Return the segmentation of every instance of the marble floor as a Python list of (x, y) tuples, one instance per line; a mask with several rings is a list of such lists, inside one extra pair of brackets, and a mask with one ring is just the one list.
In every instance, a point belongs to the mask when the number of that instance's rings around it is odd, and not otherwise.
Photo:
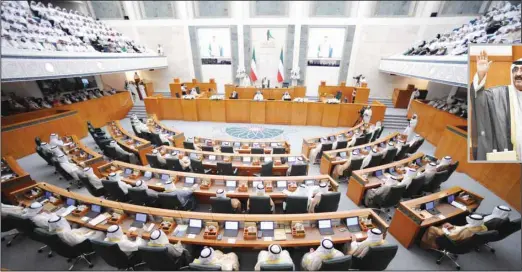
[[(345, 128), (333, 128), (301, 126), (238, 124), (206, 122), (192, 122), (163, 120), (163, 124), (185, 132), (186, 137), (197, 136), (203, 136), (217, 138), (232, 138), (227, 132), (227, 128), (238, 127), (242, 128), (269, 129), (284, 130), (281, 134), (272, 139), (286, 139), (290, 144), (292, 149), (291, 154), (301, 154), (301, 146), (303, 138), (325, 135)], [(522, 270), (521, 245), (521, 231), (493, 245), (497, 252), (493, 254), (487, 250), (461, 255), (458, 260), (463, 270)], [(12, 270), (65, 270), (70, 266), (63, 258), (58, 256), (48, 259), (44, 253), (39, 254), (35, 251), (42, 245), (25, 238), (15, 240), (11, 248), (5, 247), (6, 242), (2, 242), (1, 249), (1, 267)], [(408, 250), (399, 244), (392, 235), (388, 235), (386, 240), (392, 244), (398, 244), (399, 248), (397, 255), (388, 267), (388, 270), (455, 270), (452, 262), (447, 260), (438, 266), (435, 262), (437, 255), (433, 252), (424, 250), (415, 245)], [(496, 205), (505, 204), (501, 199), (467, 175), (455, 172), (447, 182), (443, 183), (442, 189), (458, 185), (485, 197), (477, 212), (489, 213)], [(68, 185), (54, 174), (54, 168), (50, 167), (35, 153), (18, 160), (19, 164), (37, 181), (43, 181), (64, 187)], [(241, 270), (253, 270), (258, 251), (245, 251), (238, 252)], [(342, 195), (339, 210), (349, 210), (359, 208), (351, 200), (344, 196), (347, 190), (347, 185), (341, 182), (340, 189)], [(98, 257), (94, 257), (94, 270), (115, 270)], [(418, 151), (428, 154), (434, 154), (434, 146), (426, 141)], [(81, 140), (94, 150), (95, 146), (93, 139), (89, 136)], [(292, 256), (297, 268), (303, 253), (294, 252)], [(319, 174), (319, 168), (316, 164), (310, 167), (309, 175)], [(121, 121), (122, 125), (132, 133), (129, 118)], [(90, 270), (85, 264), (81, 263), (74, 268), (78, 270)], [(74, 192), (88, 194), (85, 188), (79, 189), (73, 188)], [(520, 214), (512, 211), (511, 218), (519, 218)], [(199, 211), (208, 211), (208, 207), (201, 205)], [(383, 136), (396, 131), (385, 130)]]

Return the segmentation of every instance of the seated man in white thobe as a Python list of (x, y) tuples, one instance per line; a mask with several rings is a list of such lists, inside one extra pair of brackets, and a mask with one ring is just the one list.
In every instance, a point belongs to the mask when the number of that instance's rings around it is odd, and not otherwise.
[(128, 188), (132, 188), (132, 186), (126, 183), (121, 179), (124, 178), (120, 175), (114, 172), (111, 172), (108, 176), (108, 180), (112, 181), (116, 181), (121, 190), (126, 194), (128, 193)]
[(86, 167), (83, 169), (83, 173), (82, 175), (86, 177), (92, 186), (96, 188), (97, 189), (103, 188), (103, 185), (100, 178), (97, 177), (94, 173), (93, 169), (90, 167)]
[(260, 271), (261, 265), (268, 264), (290, 264), (295, 267), (292, 258), (287, 250), (282, 250), (281, 246), (277, 244), (272, 244), (268, 247), (268, 251), (264, 250), (261, 251), (258, 256), (257, 262), (254, 269), (257, 271)]
[(328, 260), (330, 259), (345, 256), (342, 252), (334, 248), (334, 245), (332, 240), (328, 238), (323, 238), (320, 245), (316, 250), (312, 249), (302, 257), (301, 267), (306, 271), (317, 271), (321, 268), (323, 260)]
[(239, 263), (238, 256), (234, 253), (229, 253), (225, 254), (219, 250), (215, 250), (210, 247), (204, 247), (200, 254), (199, 258), (195, 259), (193, 262), (194, 264), (207, 265), (213, 265), (220, 266), (222, 271), (239, 271)]
[(87, 239), (96, 240), (103, 240), (105, 236), (103, 232), (94, 230), (87, 228), (83, 227), (75, 229), (72, 229), (69, 223), (66, 219), (60, 216), (54, 215), (49, 219), (49, 231), (58, 235), (62, 241), (66, 243), (71, 246), (77, 245), (83, 242)]
[(372, 228), (367, 231), (367, 238), (361, 242), (357, 242), (357, 238), (355, 234), (351, 234), (352, 238), (352, 242), (348, 246), (347, 251), (347, 255), (350, 255), (361, 258), (365, 256), (371, 246), (378, 246), (386, 244), (386, 242), (383, 238), (383, 235), (381, 230), (377, 228)]
[(120, 226), (116, 225), (112, 225), (107, 229), (107, 233), (104, 241), (108, 242), (112, 242), (117, 244), (121, 251), (128, 255), (132, 254), (132, 253), (137, 251), (139, 246), (143, 246), (147, 244), (142, 238), (138, 236), (134, 241), (129, 240), (127, 236), (123, 232)]

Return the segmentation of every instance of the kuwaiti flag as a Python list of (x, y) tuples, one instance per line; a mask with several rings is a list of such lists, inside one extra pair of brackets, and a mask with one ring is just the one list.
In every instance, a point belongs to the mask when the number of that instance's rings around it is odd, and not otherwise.
[(283, 57), (283, 49), (281, 49), (279, 65), (278, 66), (278, 70), (277, 79), (279, 83), (283, 82), (284, 80), (284, 74)]
[(255, 48), (254, 47), (253, 52), (251, 63), (250, 78), (252, 82), (258, 81), (256, 80), (258, 79), (257, 77), (256, 60), (255, 52)]

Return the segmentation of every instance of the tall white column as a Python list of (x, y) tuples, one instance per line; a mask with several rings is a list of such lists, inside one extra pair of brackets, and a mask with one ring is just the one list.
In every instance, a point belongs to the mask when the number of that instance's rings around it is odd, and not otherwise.
[(191, 79), (181, 79), (182, 81), (186, 80), (187, 81), (191, 81), (195, 76), (194, 64), (192, 56), (191, 41), (189, 31), (189, 24), (192, 18), (192, 7), (190, 1), (179, 1), (177, 6), (180, 11), (186, 11), (179, 13), (181, 19), (183, 23), (183, 34), (184, 32), (186, 50), (188, 56), (188, 67), (190, 74)]

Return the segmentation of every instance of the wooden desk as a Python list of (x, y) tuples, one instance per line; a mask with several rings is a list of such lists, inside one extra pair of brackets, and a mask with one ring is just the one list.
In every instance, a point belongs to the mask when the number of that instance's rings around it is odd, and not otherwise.
[(349, 129), (330, 134), (318, 137), (314, 137), (306, 138), (303, 139), (302, 148), (302, 155), (308, 158), (311, 150), (316, 147), (317, 144), (320, 143), (321, 139), (325, 140), (326, 138), (327, 143), (331, 143), (330, 138), (330, 137), (334, 137), (337, 138), (337, 136), (341, 135), (345, 135), (348, 141), (351, 138), (346, 136), (348, 136), (352, 135), (354, 131), (358, 130), (362, 127), (364, 123), (362, 122)]
[(182, 83), (179, 78), (175, 78), (173, 83), (169, 83), (169, 87), (171, 94), (172, 97), (176, 97), (176, 94), (178, 94), (180, 98), (182, 96), (181, 85), (185, 84), (188, 93), (189, 92), (190, 92), (192, 88), (199, 87), (201, 93), (205, 93), (204, 96), (208, 98), (208, 94), (207, 94), (209, 89), (213, 90), (217, 90), (217, 85), (214, 79), (213, 78), (209, 79), (209, 82), (200, 82), (199, 83), (197, 79), (192, 79), (192, 81), (190, 82), (184, 82)]
[(168, 133), (169, 135), (168, 139), (174, 147), (183, 147), (183, 143), (185, 139), (184, 133), (178, 130), (168, 127), (164, 125), (157, 119), (156, 115), (153, 115), (147, 119), (147, 125), (150, 131), (154, 131), (163, 130), (163, 131)]
[[(196, 154), (197, 157), (203, 158), (202, 162), (205, 168), (211, 168), (215, 174), (217, 167), (217, 161), (223, 161), (223, 158), (227, 158), (231, 159), (233, 168), (238, 168), (238, 175), (253, 175), (261, 171), (261, 167), (265, 158), (269, 158), (274, 162), (273, 171), (273, 175), (278, 175), (285, 176), (290, 166), (289, 162), (281, 163), (281, 158), (286, 158), (287, 160), (291, 157), (296, 159), (296, 162), (300, 158), (307, 166), (307, 172), (308, 170), (308, 159), (301, 155), (296, 156), (288, 154), (235, 154), (208, 152), (179, 148), (163, 146), (156, 148), (162, 155), (176, 153), (180, 156), (187, 156), (190, 154)], [(244, 158), (250, 158), (250, 162), (243, 162)], [(253, 160), (257, 160), (260, 164), (254, 164)], [(215, 156), (215, 159), (211, 160), (209, 156)]]
[(285, 153), (288, 154), (290, 153), (290, 145), (287, 141), (281, 140), (247, 140), (225, 139), (217, 139), (205, 137), (194, 137), (194, 146), (200, 151), (202, 146), (222, 147), (225, 142), (230, 146), (233, 146), (235, 152), (243, 154), (250, 154), (252, 148), (263, 148), (265, 154), (271, 154), (274, 147), (280, 147), (285, 148)]
[[(94, 151), (86, 146), (78, 139), (76, 135), (71, 135), (62, 137), (62, 141), (64, 142), (65, 146), (62, 148), (65, 154), (76, 164), (82, 167), (91, 167), (97, 175), (97, 167), (106, 163), (102, 155)], [(85, 154), (81, 154), (83, 151)]]
[(339, 84), (341, 85), (335, 86), (327, 86), (325, 81), (321, 81), (321, 83), (318, 89), (318, 96), (320, 100), (325, 98), (328, 96), (334, 96), (334, 98), (339, 90), (342, 93), (341, 98), (342, 104), (346, 98), (350, 104), (353, 100), (353, 91), (356, 90), (355, 103), (368, 103), (370, 89), (366, 87), (360, 87), (346, 86), (346, 83), (344, 81)]
[(145, 155), (151, 151), (153, 147), (150, 142), (129, 133), (129, 132), (122, 128), (120, 122), (118, 120), (107, 123), (107, 129), (112, 138), (124, 149), (135, 154), (139, 158), (141, 165), (147, 165), (148, 163)]
[(363, 201), (366, 190), (375, 188), (380, 187), (382, 181), (375, 177), (374, 174), (377, 170), (383, 170), (393, 167), (402, 167), (407, 166), (418, 158), (423, 158), (423, 166), (429, 162), (424, 158), (424, 153), (414, 153), (411, 157), (398, 161), (392, 163), (379, 166), (356, 171), (353, 171), (349, 181), (346, 195), (357, 205), (361, 205)]
[[(352, 127), (359, 119), (359, 111), (368, 104), (356, 103), (328, 104), (317, 102), (300, 102), (273, 100), (256, 101), (241, 99), (210, 100), (205, 98), (192, 100), (186, 100), (175, 98), (147, 97), (144, 102), (148, 115), (155, 114), (159, 120), (212, 121), (216, 122), (272, 124), (340, 127)], [(373, 113), (371, 123), (384, 120), (386, 106), (377, 101), (371, 103)]]
[[(459, 187), (453, 187), (426, 196), (399, 203), (399, 206), (395, 213), (390, 225), (390, 231), (393, 235), (404, 247), (409, 248), (422, 234), (421, 230), (426, 229), (431, 226), (437, 226), (442, 224), (457, 216), (472, 212), (478, 208), (483, 197), (466, 190)], [(450, 195), (457, 195), (461, 193), (468, 194), (474, 202), (466, 205), (466, 211), (446, 203), (446, 197)], [(437, 202), (436, 207), (444, 217), (434, 216), (426, 218), (427, 213), (421, 213), (421, 205), (433, 201)], [(455, 201), (459, 202), (457, 197)]]
[[(275, 222), (276, 228), (283, 228), (290, 225), (292, 221), (302, 221), (305, 226), (306, 234), (305, 238), (295, 238), (287, 234), (286, 240), (275, 242), (285, 247), (300, 247), (309, 246), (316, 247), (323, 237), (315, 227), (316, 221), (323, 219), (331, 219), (334, 230), (334, 235), (330, 235), (334, 243), (342, 243), (351, 242), (351, 237), (348, 231), (343, 232), (339, 231), (340, 221), (348, 217), (357, 216), (363, 218), (371, 218), (373, 226), (382, 230), (385, 237), (389, 225), (370, 209), (361, 209), (339, 212), (304, 214), (259, 215), (243, 214), (227, 214), (192, 212), (179, 211), (140, 206), (97, 198), (88, 195), (71, 192), (53, 185), (45, 183), (38, 183), (24, 190), (20, 190), (13, 193), (20, 204), (27, 206), (33, 201), (26, 198), (24, 193), (33, 188), (37, 188), (52, 193), (57, 197), (62, 199), (69, 198), (75, 199), (79, 203), (86, 205), (96, 204), (101, 206), (103, 210), (108, 211), (115, 209), (121, 210), (128, 216), (120, 225), (126, 235), (133, 220), (133, 216), (137, 213), (142, 213), (152, 215), (159, 220), (163, 218), (170, 218), (177, 224), (187, 224), (188, 219), (200, 219), (204, 221), (218, 222), (222, 226), (225, 221), (239, 221), (239, 233), (232, 244), (228, 239), (216, 240), (204, 239), (202, 232), (193, 238), (189, 238), (186, 234), (181, 237), (176, 237), (171, 234), (167, 235), (171, 243), (179, 242), (186, 244), (204, 245), (218, 247), (265, 248), (274, 242), (262, 239), (244, 240), (242, 235), (245, 222), (253, 222), (270, 221)], [(95, 226), (85, 223), (81, 218), (71, 214), (65, 218), (71, 223), (75, 223), (81, 226), (105, 232), (110, 225), (101, 223)], [(145, 239), (149, 239), (149, 233), (139, 230), (137, 234)], [(356, 233), (361, 241), (367, 238), (365, 232)], [(161, 221), (148, 221), (147, 225), (153, 222), (157, 227)]]
[(4, 166), (6, 170), (10, 169), (13, 175), (9, 179), (6, 175), (4, 179), (3, 173), (2, 174), (1, 183), (1, 191), (3, 203), (16, 203), (16, 199), (11, 196), (12, 192), (28, 187), (36, 183), (33, 181), (29, 174), (22, 169), (15, 159), (11, 156), (3, 156), (2, 159), (2, 172), (4, 171)]
[(321, 157), (320, 168), (320, 173), (329, 175), (335, 166), (335, 165), (344, 163), (348, 160), (339, 156), (340, 152), (346, 152), (346, 154), (350, 154), (354, 150), (359, 149), (361, 150), (367, 147), (372, 147), (376, 145), (381, 145), (382, 142), (386, 147), (389, 141), (397, 137), (401, 134), (398, 132), (394, 132), (396, 133), (392, 133), (385, 137), (383, 137), (367, 144), (329, 151), (325, 151)]
[(447, 112), (435, 108), (425, 103), (427, 101), (415, 99), (412, 103), (408, 112), (408, 119), (414, 114), (417, 114), (418, 118), (418, 122), (415, 131), (431, 143), (437, 145), (447, 125), (462, 126), (467, 126), (467, 119), (465, 119)]
[[(274, 191), (266, 193), (276, 202), (282, 202), (286, 197), (285, 193), (276, 190), (277, 181), (287, 181), (287, 189), (291, 190), (290, 183), (294, 183), (298, 185), (309, 180), (313, 180), (315, 185), (319, 185), (320, 182), (326, 182), (330, 186), (330, 191), (337, 192), (339, 184), (328, 175), (312, 176), (265, 177), (226, 176), (218, 175), (201, 174), (188, 172), (180, 172), (135, 165), (118, 161), (113, 161), (97, 168), (101, 177), (106, 177), (112, 172), (124, 173), (126, 169), (131, 169), (134, 174), (123, 178), (123, 181), (134, 186), (137, 181), (143, 178), (146, 171), (150, 172), (154, 175), (152, 179), (145, 181), (149, 188), (160, 192), (164, 191), (164, 184), (165, 180), (161, 180), (161, 175), (168, 175), (170, 180), (172, 180), (176, 187), (183, 188), (186, 176), (194, 178), (196, 184), (201, 185), (194, 193), (200, 203), (208, 203), (210, 197), (215, 196), (215, 192), (219, 189), (224, 189), (228, 197), (240, 198), (246, 200), (249, 196), (255, 192), (254, 183), (261, 181), (263, 184), (272, 186)], [(236, 190), (232, 192), (226, 190), (225, 183), (228, 180), (236, 181), (237, 185)], [(211, 182), (208, 190), (200, 187), (204, 180)], [(247, 187), (247, 191), (244, 192), (239, 190), (240, 185), (244, 183)]]
[(511, 205), (515, 210), (521, 211), (521, 196), (520, 183), (522, 175), (522, 168), (520, 163), (484, 163), (468, 162), (468, 154), (467, 143), (468, 136), (467, 127), (447, 126), (441, 137), (434, 154), (438, 157), (451, 156), (454, 161), (459, 161), (459, 166), (455, 171), (466, 174), (481, 184)]
[(414, 86), (413, 88), (409, 88), (405, 90), (400, 90), (402, 89), (396, 88), (394, 89), (392, 97), (392, 101), (394, 105), (395, 108), (408, 108), (409, 101), (413, 92), (414, 92)]

